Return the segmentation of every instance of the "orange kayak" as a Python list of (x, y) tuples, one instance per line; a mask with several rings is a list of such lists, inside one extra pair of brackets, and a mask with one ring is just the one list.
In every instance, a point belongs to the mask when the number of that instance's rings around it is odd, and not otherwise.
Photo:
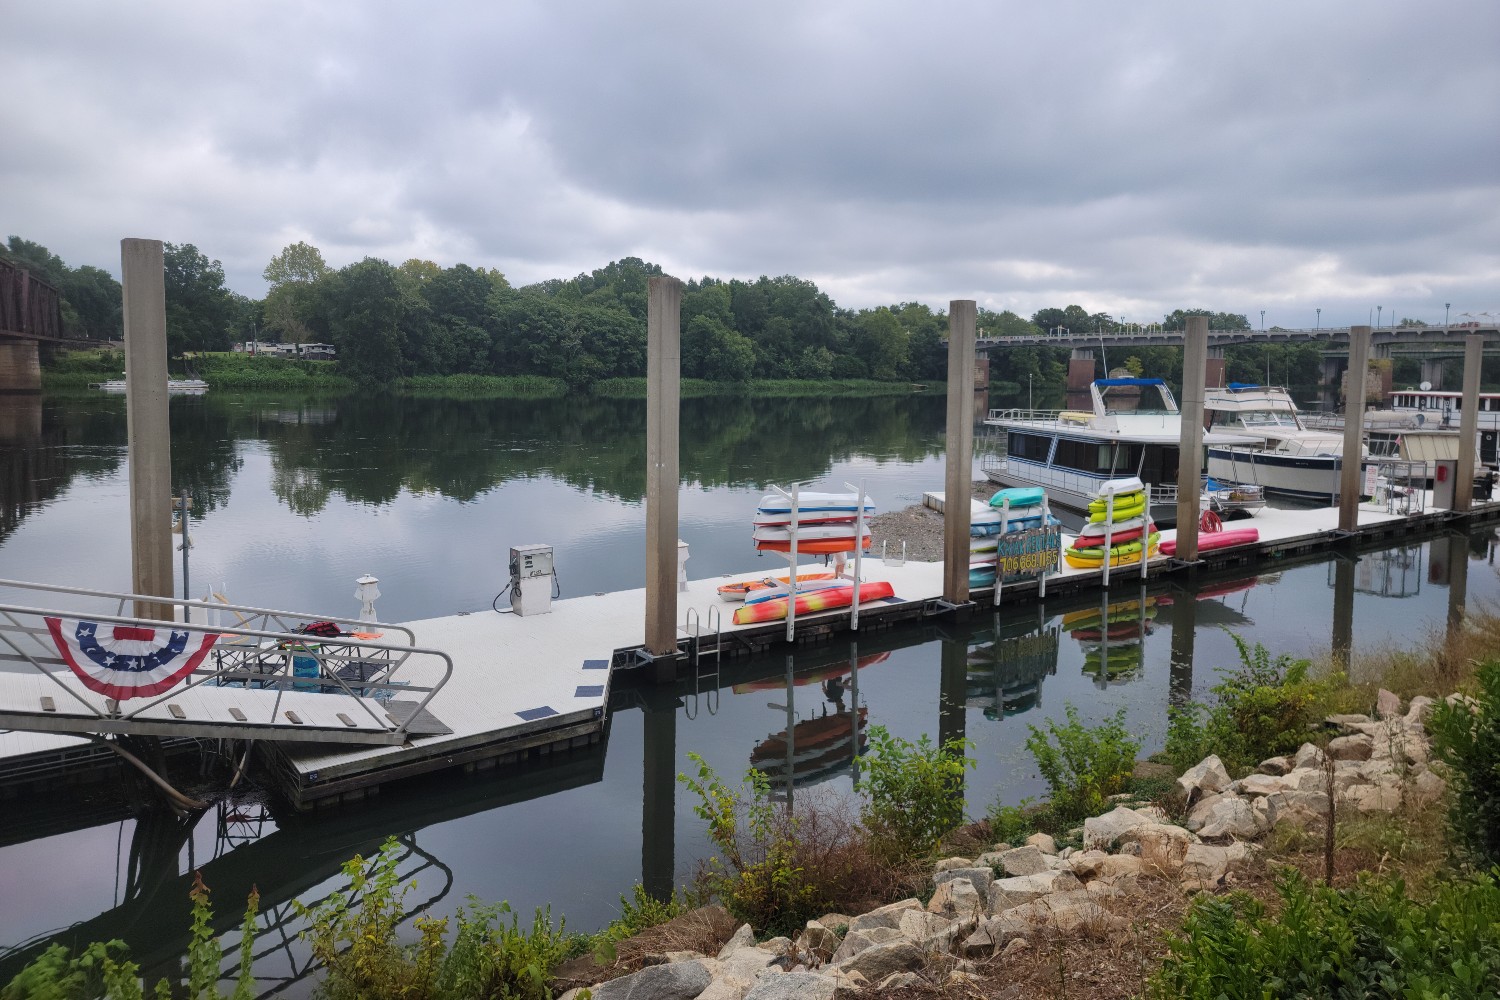
[[(841, 608), (853, 603), (854, 586), (827, 589), (800, 595), (796, 599), (796, 611), (798, 615)], [(787, 617), (789, 598), (783, 597), (743, 606), (734, 612), (733, 622), (740, 625), (780, 620)], [(860, 602), (864, 603), (893, 596), (893, 587), (888, 581), (867, 582), (859, 586)]]
[[(788, 577), (767, 577), (758, 579), (738, 581), (721, 585), (718, 589), (719, 598), (728, 601), (743, 601), (748, 594), (758, 590), (784, 586), (788, 583)], [(834, 579), (836, 574), (830, 573), (814, 573), (797, 575), (797, 582)]]
[[(839, 539), (815, 540), (799, 540), (797, 548), (798, 552), (808, 554), (829, 554), (843, 552), (853, 552), (855, 548), (853, 536)], [(756, 541), (755, 549), (762, 551), (791, 552), (790, 541)], [(871, 549), (872, 537), (867, 534), (863, 539), (862, 549)]]

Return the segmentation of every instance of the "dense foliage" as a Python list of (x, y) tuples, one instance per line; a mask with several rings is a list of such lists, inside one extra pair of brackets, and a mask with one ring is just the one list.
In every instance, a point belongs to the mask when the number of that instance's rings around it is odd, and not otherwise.
[(1148, 992), (1149, 997), (1176, 1000), (1260, 1000), (1264, 998), (1380, 997), (1399, 998), (1494, 998), (1500, 989), (1500, 873), (1441, 886), (1428, 904), (1409, 899), (1402, 881), (1364, 881), (1345, 891), (1310, 884), (1293, 869), (1278, 885), (1282, 905), (1276, 913), (1248, 895), (1200, 896), (1189, 913), (1183, 935), (1171, 943), (1171, 952)]
[(1213, 688), (1214, 702), (1210, 705), (1193, 704), (1183, 709), (1169, 709), (1169, 727), (1164, 754), (1166, 761), (1180, 772), (1195, 765), (1210, 754), (1217, 754), (1233, 776), (1247, 773), (1267, 758), (1294, 752), (1304, 743), (1318, 739), (1323, 717), (1339, 707), (1332, 701), (1343, 688), (1341, 674), (1320, 681), (1309, 678), (1310, 661), (1282, 654), (1274, 658), (1260, 643), (1251, 646), (1232, 633), (1241, 661), (1240, 668), (1224, 673), (1221, 681)]
[(1129, 783), (1140, 743), (1131, 737), (1125, 727), (1123, 709), (1097, 727), (1086, 727), (1080, 721), (1075, 707), (1069, 703), (1065, 707), (1066, 722), (1061, 725), (1048, 718), (1043, 729), (1030, 724), (1026, 745), (1051, 789), (1051, 809), (1061, 821), (1073, 821), (1102, 812), (1110, 796), (1124, 791)]
[(1436, 754), (1449, 768), (1451, 822), (1455, 847), (1480, 866), (1500, 866), (1500, 660), (1482, 664), (1477, 671), (1478, 693), (1474, 699), (1437, 704), (1430, 722)]
[(860, 819), (871, 836), (872, 847), (891, 860), (924, 855), (936, 848), (941, 837), (964, 822), (963, 778), (975, 763), (966, 755), (973, 742), (955, 738), (937, 746), (924, 734), (916, 743), (891, 735), (884, 726), (875, 725), (868, 730), (869, 747), (861, 760), (861, 773), (856, 789), (865, 797)]

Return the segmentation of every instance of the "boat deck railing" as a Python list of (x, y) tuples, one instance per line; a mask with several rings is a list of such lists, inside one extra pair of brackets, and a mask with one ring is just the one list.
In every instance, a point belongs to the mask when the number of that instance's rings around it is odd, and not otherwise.
[[(404, 626), (229, 604), (102, 591), (0, 579), (0, 726), (41, 732), (120, 733), (398, 744), (433, 729), (435, 721), (423, 713), (453, 673), (453, 662), (446, 652), (417, 646), (414, 633)], [(118, 642), (120, 630), (134, 630), (144, 636), (170, 630), (174, 649), (204, 649), (195, 667), (166, 689), (121, 701), (102, 692), (68, 661), (79, 656), (58, 646), (70, 627), (80, 635), (103, 636), (108, 629)], [(139, 602), (168, 610), (173, 620), (141, 618), (134, 613)], [(309, 634), (302, 627), (313, 621), (329, 623), (333, 635)], [(108, 645), (94, 638), (102, 653)]]

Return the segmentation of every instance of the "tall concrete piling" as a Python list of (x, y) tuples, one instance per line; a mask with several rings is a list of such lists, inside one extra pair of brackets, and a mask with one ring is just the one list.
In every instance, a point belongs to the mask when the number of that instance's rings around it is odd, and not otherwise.
[(974, 300), (952, 300), (949, 309), (946, 469), (945, 490), (943, 599), (950, 604), (959, 605), (969, 601), (968, 573), (970, 544), (970, 500), (973, 487), (973, 443), (974, 399), (973, 386), (977, 308)]
[[(170, 598), (173, 594), (171, 518), (172, 503), (163, 242), (144, 239), (125, 239), (121, 241), (123, 321), (127, 388), (127, 417), (133, 593)], [(135, 605), (136, 617), (158, 620), (174, 620), (174, 605), (140, 600)]]
[(1339, 530), (1352, 532), (1357, 526), (1361, 486), (1366, 380), (1370, 352), (1371, 326), (1354, 326), (1350, 328), (1349, 341), (1350, 356), (1345, 389), (1344, 436), (1341, 463), (1339, 503)]
[(1178, 467), (1177, 532), (1176, 559), (1185, 562), (1195, 562), (1198, 558), (1198, 537), (1201, 484), (1199, 472), (1202, 463), (1205, 392), (1208, 351), (1208, 318), (1203, 316), (1187, 317), (1185, 335)]
[(677, 651), (677, 581), (679, 522), (680, 325), (682, 284), (677, 278), (658, 276), (648, 279), (648, 336), (647, 491), (645, 649), (654, 657), (663, 658), (654, 672), (657, 681), (671, 680), (675, 675), (675, 655)]
[(1463, 375), (1463, 391), (1460, 415), (1459, 444), (1453, 510), (1465, 512), (1471, 510), (1473, 502), (1473, 482), (1476, 468), (1477, 426), (1484, 339), (1483, 334), (1466, 336)]

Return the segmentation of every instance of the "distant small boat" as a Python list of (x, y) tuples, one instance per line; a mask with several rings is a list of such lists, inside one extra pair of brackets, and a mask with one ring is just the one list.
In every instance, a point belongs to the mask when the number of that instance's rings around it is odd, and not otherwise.
[[(167, 391), (171, 394), (179, 394), (188, 395), (205, 393), (209, 388), (209, 384), (202, 379), (192, 378), (190, 379), (169, 379), (167, 383)], [(96, 389), (111, 393), (125, 393), (127, 389), (127, 382), (124, 378), (95, 383), (90, 383), (89, 388)]]

